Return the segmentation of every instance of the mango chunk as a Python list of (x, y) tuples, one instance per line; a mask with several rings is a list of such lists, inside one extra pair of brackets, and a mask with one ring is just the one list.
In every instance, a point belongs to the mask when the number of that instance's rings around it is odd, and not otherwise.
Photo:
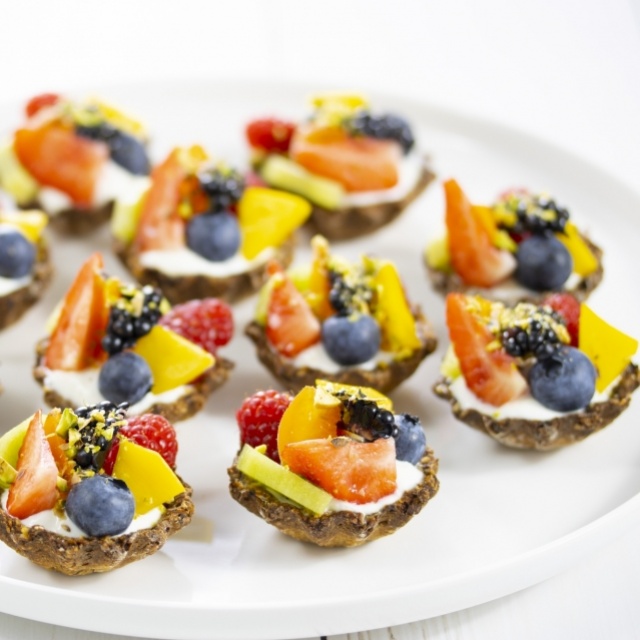
[(576, 226), (572, 222), (567, 222), (564, 235), (563, 233), (556, 234), (557, 239), (564, 245), (570, 254), (573, 260), (573, 271), (582, 277), (588, 276), (595, 272), (598, 267), (598, 260), (580, 234)]
[(16, 155), (12, 143), (0, 147), (0, 187), (10, 194), (17, 204), (21, 206), (26, 205), (35, 200), (38, 194), (39, 186), (36, 181), (26, 170), (20, 163)]
[(21, 231), (33, 244), (39, 240), (43, 230), (46, 226), (48, 222), (48, 218), (46, 214), (38, 210), (30, 210), (26, 211), (0, 211), (0, 223), (9, 225)]
[(364, 399), (376, 402), (379, 407), (389, 411), (393, 411), (392, 400), (374, 388), (368, 387), (344, 384), (320, 379), (315, 380), (317, 389), (321, 389), (325, 391), (339, 399), (351, 400), (360, 399)]
[(602, 392), (623, 372), (638, 348), (638, 341), (622, 332), (609, 324), (592, 311), (585, 303), (581, 304), (579, 330), (579, 349), (587, 355), (595, 366), (598, 372), (598, 377), (596, 381), (596, 391)]

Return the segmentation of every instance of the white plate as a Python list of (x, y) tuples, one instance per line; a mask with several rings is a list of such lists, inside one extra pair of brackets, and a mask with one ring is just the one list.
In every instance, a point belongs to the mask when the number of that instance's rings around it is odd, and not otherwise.
[[(162, 638), (288, 638), (337, 634), (404, 623), (442, 614), (500, 597), (553, 575), (640, 520), (640, 432), (637, 428), (640, 399), (608, 429), (567, 450), (544, 454), (509, 451), (451, 418), (446, 405), (431, 393), (443, 345), (393, 397), (397, 409), (421, 415), (429, 442), (441, 460), (439, 495), (412, 522), (392, 536), (354, 550), (324, 550), (290, 540), (236, 504), (227, 494), (226, 468), (238, 447), (234, 413), (246, 395), (274, 384), (257, 363), (242, 328), (252, 313), (253, 299), (236, 307), (237, 335), (225, 353), (238, 364), (229, 384), (212, 397), (200, 416), (179, 425), (179, 472), (194, 486), (197, 515), (193, 524), (152, 557), (106, 575), (70, 578), (43, 571), (4, 547), (0, 548), (0, 611), (36, 620), (97, 631)], [(487, 202), (505, 187), (521, 185), (549, 190), (570, 207), (575, 218), (606, 250), (606, 278), (591, 305), (624, 330), (637, 333), (638, 297), (628, 299), (626, 292), (637, 291), (636, 245), (640, 204), (632, 191), (613, 178), (552, 145), (498, 125), (387, 96), (374, 96), (374, 106), (404, 113), (415, 123), (421, 146), (431, 154), (440, 177), (456, 176), (474, 201)], [(242, 126), (250, 117), (269, 114), (302, 115), (311, 87), (193, 83), (173, 85), (147, 84), (105, 92), (109, 99), (146, 116), (156, 138), (156, 158), (173, 144), (201, 142), (221, 158), (244, 159)], [(42, 335), (45, 318), (68, 285), (82, 259), (97, 247), (104, 250), (110, 271), (124, 274), (109, 252), (106, 230), (82, 240), (53, 239), (57, 275), (47, 297), (20, 322), (0, 335), (0, 377), (6, 389), (0, 398), (1, 432), (9, 428), (42, 405), (41, 394), (30, 373), (35, 340)], [(422, 303), (444, 344), (443, 303), (430, 289), (421, 264), (421, 249), (443, 216), (441, 187), (436, 183), (395, 224), (370, 237), (335, 247), (338, 253), (352, 258), (371, 250), (397, 261), (412, 298)], [(7, 128), (19, 118), (16, 105), (0, 109), (0, 120)], [(300, 263), (309, 257), (306, 249), (297, 256)]]

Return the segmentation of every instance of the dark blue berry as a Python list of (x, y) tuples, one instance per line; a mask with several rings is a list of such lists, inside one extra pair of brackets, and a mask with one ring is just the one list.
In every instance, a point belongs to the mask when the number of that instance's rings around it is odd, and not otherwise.
[(516, 280), (524, 286), (535, 291), (559, 290), (569, 277), (573, 268), (573, 261), (567, 249), (558, 239), (551, 235), (534, 235), (520, 243), (516, 254), (517, 266), (515, 274)]
[(367, 112), (362, 112), (356, 116), (347, 123), (347, 127), (355, 133), (359, 133), (368, 137), (379, 139), (387, 139), (394, 140), (400, 144), (405, 154), (409, 152), (414, 145), (415, 141), (413, 133), (410, 126), (406, 120), (394, 114), (372, 115)]
[(228, 213), (215, 213), (198, 215), (194, 216), (187, 225), (187, 243), (190, 249), (210, 261), (217, 262), (226, 260), (234, 255), (239, 249), (241, 238), (238, 222), (236, 217)]
[(72, 486), (67, 498), (65, 508), (67, 514), (71, 521), (88, 535), (94, 537), (117, 535), (125, 531), (134, 518), (135, 503), (132, 493), (124, 482), (104, 475), (93, 475)]
[(22, 234), (17, 231), (10, 230), (8, 231), (0, 231), (0, 276), (7, 278), (19, 278), (27, 275), (31, 272), (36, 256), (35, 246)]
[(146, 361), (138, 355), (129, 351), (115, 354), (105, 362), (100, 371), (98, 385), (100, 393), (108, 400), (116, 404), (126, 402), (132, 405), (142, 399), (152, 386), (152, 373)]
[(396, 437), (396, 459), (409, 462), (414, 465), (418, 463), (425, 454), (426, 442), (426, 437), (419, 418), (408, 414), (395, 414), (394, 419), (398, 430)]
[(329, 317), (322, 325), (322, 342), (325, 349), (330, 358), (340, 365), (355, 365), (363, 363), (374, 357), (379, 350), (381, 338), (380, 329), (373, 317), (366, 315), (355, 316), (336, 316)]
[(531, 394), (536, 400), (549, 409), (562, 412), (577, 410), (583, 408), (589, 404), (594, 394), (597, 373), (594, 366), (587, 356), (577, 349), (569, 346), (562, 346), (553, 356), (535, 363), (529, 373), (529, 383)]

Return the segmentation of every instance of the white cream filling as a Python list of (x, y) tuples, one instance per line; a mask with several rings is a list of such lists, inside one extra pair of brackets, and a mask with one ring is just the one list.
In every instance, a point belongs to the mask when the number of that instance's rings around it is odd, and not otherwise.
[[(57, 393), (77, 407), (96, 404), (105, 400), (98, 389), (99, 367), (80, 371), (47, 370), (44, 380), (44, 387)], [(147, 393), (141, 400), (129, 407), (128, 411), (129, 415), (134, 415), (144, 413), (155, 403), (172, 404), (176, 402), (191, 390), (190, 385), (183, 385), (159, 394)]]
[(323, 346), (321, 342), (307, 348), (294, 358), (287, 360), (297, 367), (307, 367), (316, 369), (329, 373), (336, 373), (349, 368), (365, 370), (373, 370), (381, 363), (390, 363), (393, 359), (393, 354), (386, 352), (380, 352), (373, 358), (361, 364), (349, 366), (340, 365), (330, 358)]
[(397, 479), (396, 480), (396, 490), (391, 494), (382, 498), (375, 502), (360, 504), (334, 499), (331, 502), (328, 508), (328, 512), (345, 511), (350, 511), (367, 515), (378, 512), (387, 505), (392, 504), (399, 500), (405, 492), (413, 489), (421, 482), (424, 476), (421, 470), (417, 467), (409, 462), (405, 461), (396, 460)]
[(29, 275), (19, 278), (10, 278), (0, 277), (0, 297), (5, 296), (11, 293), (28, 285), (32, 281), (32, 277)]
[(218, 262), (210, 261), (185, 247), (172, 250), (155, 250), (142, 253), (139, 257), (139, 262), (143, 267), (157, 270), (167, 275), (177, 277), (195, 275), (202, 275), (212, 277), (226, 277), (243, 273), (265, 264), (274, 254), (274, 248), (268, 247), (252, 260), (247, 260), (239, 252), (227, 260)]
[[(46, 530), (61, 536), (75, 538), (88, 537), (86, 533), (76, 525), (64, 514), (59, 514), (53, 510), (44, 510), (20, 521), (27, 527), (40, 526)], [(135, 517), (125, 531), (117, 535), (126, 535), (138, 531), (151, 528), (157, 524), (163, 513), (163, 507), (156, 507), (145, 514)], [(5, 511), (8, 497), (9, 490), (3, 492), (0, 503)]]
[[(474, 287), (473, 290), (478, 291), (484, 296), (496, 301), (509, 302), (532, 295), (533, 291), (524, 287), (513, 278), (509, 278), (503, 282), (489, 288), (482, 288)], [(561, 289), (570, 292), (576, 290), (583, 278), (573, 271)]]

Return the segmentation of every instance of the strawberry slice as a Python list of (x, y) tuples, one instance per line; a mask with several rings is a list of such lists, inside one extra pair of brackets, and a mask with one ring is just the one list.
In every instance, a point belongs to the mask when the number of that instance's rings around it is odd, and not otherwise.
[(96, 252), (82, 266), (64, 299), (59, 319), (50, 337), (44, 360), (45, 366), (51, 369), (59, 369), (73, 371), (82, 370), (92, 366), (104, 356), (101, 342), (107, 326), (109, 312), (106, 296), (106, 285), (101, 273), (103, 266), (102, 256)]
[(296, 128), (295, 123), (285, 121), (273, 118), (256, 119), (248, 124), (245, 131), (247, 140), (250, 146), (269, 152), (284, 153), (288, 151), (293, 134)]
[(291, 142), (290, 157), (296, 162), (313, 173), (336, 181), (342, 184), (346, 190), (352, 192), (387, 189), (396, 185), (398, 181), (398, 165), (402, 152), (398, 143), (388, 140), (381, 140), (365, 137), (352, 137), (339, 127), (323, 128), (303, 127), (298, 129)]
[(578, 347), (580, 312), (581, 308), (580, 303), (572, 294), (564, 292), (552, 293), (544, 299), (541, 305), (547, 306), (554, 310), (564, 319), (567, 330), (571, 339), (571, 346)]
[(481, 208), (474, 208), (455, 180), (449, 180), (444, 183), (446, 203), (446, 224), (451, 262), (455, 271), (467, 285), (482, 287), (491, 287), (506, 278), (515, 270), (516, 260), (510, 252), (496, 248), (493, 244), (491, 231), (487, 228), (487, 218), (481, 214)]
[(180, 248), (185, 245), (185, 223), (178, 213), (178, 206), (180, 201), (182, 189), (187, 177), (187, 173), (180, 159), (181, 149), (175, 149), (164, 162), (154, 168), (151, 174), (151, 186), (144, 200), (135, 239), (135, 246), (139, 252), (154, 250), (167, 250)]
[(56, 121), (48, 121), (39, 127), (18, 129), (14, 136), (14, 150), (21, 164), (41, 185), (55, 188), (69, 196), (77, 207), (88, 207), (92, 205), (96, 185), (103, 167), (109, 156), (109, 148), (106, 143), (77, 136), (72, 129)]
[(37, 411), (30, 423), (20, 450), (17, 465), (18, 476), (9, 490), (6, 508), (10, 515), (19, 519), (24, 519), (42, 511), (52, 509), (60, 496), (57, 487), (58, 469), (45, 435), (42, 419), (42, 411)]
[[(293, 281), (282, 271), (272, 276), (274, 279), (267, 310), (266, 335), (269, 342), (279, 353), (287, 357), (294, 357), (305, 349), (319, 342), (321, 338), (321, 326), (303, 295), (295, 286)], [(273, 265), (269, 268), (273, 272)]]
[(281, 458), (284, 465), (288, 465), (292, 471), (306, 478), (338, 499), (360, 504), (374, 502), (385, 496), (392, 494), (396, 488), (396, 471), (395, 442), (393, 438), (379, 439), (372, 442), (357, 442), (349, 438), (342, 437), (331, 439), (315, 439), (291, 443), (284, 447)]
[(41, 110), (46, 107), (53, 106), (62, 100), (61, 96), (54, 93), (44, 93), (35, 96), (29, 100), (25, 106), (25, 113), (29, 119)]
[(480, 399), (495, 406), (500, 406), (524, 393), (527, 388), (526, 380), (517, 369), (514, 359), (501, 349), (487, 350), (489, 344), (495, 342), (495, 337), (474, 313), (469, 310), (467, 296), (452, 292), (446, 298), (446, 320), (451, 341), (467, 386)]

